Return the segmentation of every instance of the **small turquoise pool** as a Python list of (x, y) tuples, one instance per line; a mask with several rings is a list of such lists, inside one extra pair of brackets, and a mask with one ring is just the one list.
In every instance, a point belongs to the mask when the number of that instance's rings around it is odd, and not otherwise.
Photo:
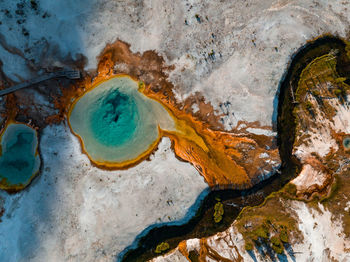
[(343, 145), (346, 150), (349, 150), (350, 148), (350, 137), (345, 137), (343, 140)]
[(156, 143), (159, 138), (159, 131), (158, 126), (165, 129), (173, 129), (173, 120), (161, 104), (145, 96), (138, 91), (138, 82), (126, 76), (118, 76), (99, 84), (81, 96), (75, 103), (70, 111), (69, 120), (70, 125), (73, 131), (81, 140), (85, 151), (93, 162), (113, 166), (136, 159)]
[(39, 170), (40, 166), (40, 158), (37, 152), (38, 141), (36, 131), (28, 126), (24, 124), (11, 123), (6, 128), (1, 137), (0, 169), (1, 188), (8, 190), (18, 190), (25, 187)]

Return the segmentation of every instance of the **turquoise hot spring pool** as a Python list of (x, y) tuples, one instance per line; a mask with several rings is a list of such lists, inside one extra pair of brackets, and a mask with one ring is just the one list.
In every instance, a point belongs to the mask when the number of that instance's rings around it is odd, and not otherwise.
[(173, 121), (169, 114), (161, 104), (145, 96), (138, 91), (138, 82), (127, 76), (118, 76), (110, 79), (97, 85), (77, 99), (70, 110), (69, 119), (69, 123), (73, 132), (80, 138), (84, 150), (93, 162), (110, 167), (122, 165), (138, 158), (150, 149), (156, 143), (160, 136), (158, 126), (169, 130), (174, 129)]
[(11, 123), (5, 129), (1, 137), (0, 171), (1, 186), (5, 189), (12, 190), (18, 190), (25, 187), (38, 172), (40, 167), (40, 158), (37, 152), (38, 140), (37, 135), (35, 130), (25, 124)]

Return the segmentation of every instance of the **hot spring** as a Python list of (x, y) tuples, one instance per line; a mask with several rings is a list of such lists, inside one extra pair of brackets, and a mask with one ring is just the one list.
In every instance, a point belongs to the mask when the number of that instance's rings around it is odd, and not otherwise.
[(37, 151), (38, 141), (36, 131), (30, 127), (24, 124), (10, 123), (6, 128), (1, 136), (0, 159), (0, 187), (3, 189), (17, 191), (28, 185), (34, 176), (38, 173), (40, 166), (40, 158)]
[(69, 115), (69, 123), (74, 134), (80, 138), (84, 151), (95, 164), (113, 168), (114, 167), (118, 168), (129, 165), (137, 161), (151, 152), (157, 144), (161, 136), (161, 129), (174, 130), (174, 125), (173, 120), (166, 109), (159, 103), (143, 95), (139, 90), (139, 82), (135, 81), (127, 76), (117, 76), (96, 85), (85, 93), (75, 101), (71, 108)]

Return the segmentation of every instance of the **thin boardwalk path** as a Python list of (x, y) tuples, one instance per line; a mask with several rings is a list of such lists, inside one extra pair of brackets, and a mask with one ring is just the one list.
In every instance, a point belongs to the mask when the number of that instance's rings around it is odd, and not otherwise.
[(14, 86), (7, 88), (3, 90), (0, 90), (0, 96), (2, 96), (13, 92), (30, 86), (34, 84), (54, 78), (65, 77), (69, 79), (79, 79), (80, 77), (80, 71), (76, 70), (63, 70), (65, 71), (61, 71), (49, 73), (30, 80), (24, 82)]

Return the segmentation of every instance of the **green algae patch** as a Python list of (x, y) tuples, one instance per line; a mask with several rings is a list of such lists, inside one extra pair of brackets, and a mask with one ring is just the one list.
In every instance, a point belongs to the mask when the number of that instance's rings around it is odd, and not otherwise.
[(286, 207), (289, 204), (286, 204), (287, 200), (284, 195), (284, 189), (268, 197), (262, 205), (255, 207), (248, 207), (244, 209), (236, 221), (238, 231), (242, 234), (246, 244), (245, 247), (246, 250), (252, 250), (256, 246), (269, 246), (277, 254), (282, 254), (284, 251), (284, 243), (289, 243), (290, 238), (298, 240), (302, 239), (300, 232), (297, 227), (297, 222), (291, 215)]
[(27, 125), (18, 123), (9, 123), (1, 135), (0, 167), (0, 188), (12, 192), (18, 191), (26, 187), (38, 172), (40, 167), (40, 158), (37, 150), (38, 146), (38, 140), (36, 131)]
[(218, 223), (222, 221), (222, 218), (224, 214), (224, 208), (222, 203), (221, 202), (217, 202), (214, 207), (214, 214), (213, 216), (215, 223)]
[(122, 76), (117, 76), (98, 84), (78, 98), (72, 106), (69, 115), (69, 123), (73, 132), (80, 140), (84, 151), (93, 163), (99, 166), (107, 168), (121, 168), (129, 166), (136, 163), (151, 153), (158, 143), (162, 135), (160, 130), (174, 130), (174, 124), (172, 118), (161, 104), (145, 96), (139, 92), (140, 83), (124, 75)]
[(155, 253), (159, 254), (163, 253), (168, 250), (169, 250), (170, 247), (168, 243), (167, 242), (163, 242), (158, 245), (157, 246), (155, 252)]

